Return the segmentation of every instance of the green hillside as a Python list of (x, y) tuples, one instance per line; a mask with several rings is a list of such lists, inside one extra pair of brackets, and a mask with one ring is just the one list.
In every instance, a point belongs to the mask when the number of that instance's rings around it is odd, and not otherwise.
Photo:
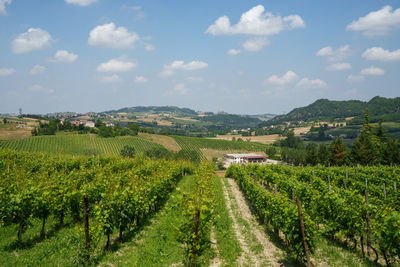
[(379, 120), (386, 121), (400, 121), (400, 97), (394, 98), (386, 98), (377, 96), (366, 102), (357, 100), (341, 101), (336, 101), (325, 99), (320, 99), (305, 107), (297, 108), (285, 115), (280, 115), (268, 121), (263, 123), (263, 125), (270, 125), (282, 123), (286, 121), (311, 121), (320, 120), (339, 119), (343, 119), (354, 116), (356, 121), (362, 120), (365, 113), (365, 109), (368, 108), (369, 110), (372, 122)]
[(142, 138), (133, 136), (109, 138), (104, 138), (93, 135), (65, 135), (43, 136), (39, 136), (16, 140), (0, 140), (0, 148), (9, 148), (15, 150), (33, 152), (46, 152), (54, 154), (83, 155), (119, 155), (122, 148), (126, 145), (133, 146), (137, 152), (143, 152), (153, 147), (162, 147), (161, 145)]

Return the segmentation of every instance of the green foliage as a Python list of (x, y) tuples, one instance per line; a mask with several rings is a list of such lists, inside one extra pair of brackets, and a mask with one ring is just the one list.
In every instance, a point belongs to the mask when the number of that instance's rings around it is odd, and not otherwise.
[(340, 166), (345, 164), (346, 162), (347, 151), (342, 139), (340, 137), (336, 137), (329, 147), (330, 157), (330, 163), (334, 165), (338, 165)]
[(122, 149), (120, 153), (120, 154), (122, 157), (133, 158), (135, 155), (135, 151), (134, 147), (126, 145), (122, 148)]
[(274, 157), (277, 153), (277, 148), (274, 146), (270, 145), (269, 147), (268, 145), (265, 151), (265, 152), (268, 156), (270, 158)]
[(184, 194), (181, 196), (182, 200), (183, 214), (185, 219), (181, 226), (180, 225), (181, 238), (186, 247), (187, 263), (188, 266), (197, 266), (197, 259), (202, 252), (205, 246), (210, 245), (206, 243), (209, 238), (210, 230), (213, 217), (213, 184), (214, 168), (212, 164), (208, 162), (204, 162), (198, 167), (195, 174), (195, 186), (193, 191), (188, 194)]

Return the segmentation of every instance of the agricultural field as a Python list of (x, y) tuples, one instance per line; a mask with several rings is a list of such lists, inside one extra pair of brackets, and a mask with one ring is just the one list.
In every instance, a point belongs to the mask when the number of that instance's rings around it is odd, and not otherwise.
[[(215, 175), (213, 166), (206, 162), (196, 166), (190, 162), (142, 159), (124, 159), (119, 157), (53, 156), (47, 153), (28, 153), (0, 149), (0, 266), (60, 266), (83, 265), (110, 266), (306, 266), (311, 262), (316, 266), (398, 266), (400, 222), (398, 190), (393, 183), (399, 183), (400, 168), (396, 167), (322, 168), (247, 165), (230, 167), (225, 174)], [(364, 199), (365, 179), (368, 187), (368, 204)], [(303, 232), (307, 248), (304, 244)]]
[(119, 155), (122, 148), (126, 145), (133, 146), (137, 152), (143, 152), (154, 147), (161, 147), (161, 145), (147, 140), (140, 137), (132, 136), (108, 138), (103, 138), (96, 135), (84, 134), (72, 134), (70, 135), (39, 136), (16, 140), (0, 140), (0, 148), (8, 148), (19, 151), (40, 152), (46, 152), (54, 154), (85, 155)]
[(280, 139), (280, 136), (277, 134), (266, 135), (256, 136), (249, 136), (233, 135), (229, 134), (231, 135), (217, 135), (217, 137), (210, 139), (224, 140), (231, 141), (231, 140), (240, 138), (245, 141), (250, 140), (250, 142), (255, 142), (263, 144), (271, 144)]
[[(298, 259), (302, 259), (307, 266), (311, 266), (311, 262), (318, 266), (325, 265), (332, 266), (362, 266), (377, 265), (398, 266), (400, 253), (400, 198), (398, 186), (400, 181), (399, 177), (400, 171), (398, 167), (386, 167), (324, 168), (292, 168), (288, 166), (262, 166), (258, 165), (238, 166), (233, 165), (226, 171), (226, 177), (233, 178), (254, 208), (254, 212), (262, 224), (291, 247)], [(332, 257), (339, 253), (330, 252), (326, 253), (327, 245), (333, 241), (341, 245), (344, 250), (355, 254), (351, 258), (347, 256), (346, 260)]]

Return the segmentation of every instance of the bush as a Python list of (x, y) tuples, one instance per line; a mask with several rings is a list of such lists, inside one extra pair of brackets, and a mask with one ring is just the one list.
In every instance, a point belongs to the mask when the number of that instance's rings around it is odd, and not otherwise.
[(126, 145), (122, 148), (122, 149), (120, 153), (122, 157), (133, 158), (135, 155), (135, 151), (134, 147)]

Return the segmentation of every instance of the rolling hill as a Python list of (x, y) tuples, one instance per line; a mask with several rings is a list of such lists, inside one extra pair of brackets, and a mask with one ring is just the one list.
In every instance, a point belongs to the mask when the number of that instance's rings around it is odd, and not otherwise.
[(365, 113), (365, 109), (368, 108), (372, 121), (376, 120), (389, 121), (400, 121), (400, 97), (394, 98), (386, 98), (377, 96), (366, 102), (357, 100), (339, 101), (324, 99), (320, 99), (305, 107), (296, 108), (284, 115), (280, 115), (266, 122), (262, 123), (262, 125), (270, 125), (283, 123), (287, 121), (291, 122), (323, 120), (338, 119), (344, 119), (350, 117), (355, 117), (354, 120), (362, 120)]

